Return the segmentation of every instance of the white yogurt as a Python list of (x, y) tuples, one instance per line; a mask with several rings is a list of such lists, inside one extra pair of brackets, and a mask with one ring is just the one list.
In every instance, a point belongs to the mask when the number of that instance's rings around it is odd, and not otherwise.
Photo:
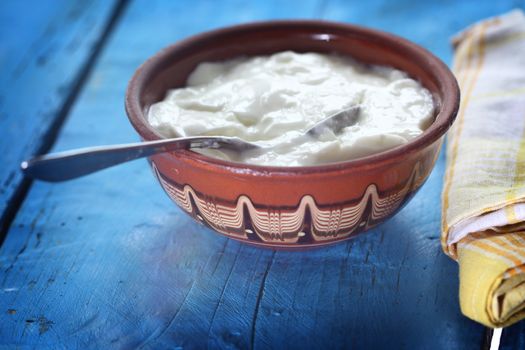
[[(287, 166), (299, 166), (312, 165), (350, 160), (386, 150), (404, 144), (420, 134), (433, 120), (434, 105), (431, 93), (418, 82), (410, 78), (406, 73), (389, 67), (366, 65), (347, 57), (314, 53), (297, 53), (286, 51), (267, 56), (243, 58), (222, 62), (202, 63), (190, 74), (186, 87), (170, 90), (164, 100), (151, 106), (148, 112), (149, 123), (163, 136), (170, 137), (205, 135), (235, 136), (250, 141), (260, 142), (273, 147), (263, 152), (246, 152), (242, 154), (211, 150), (196, 150), (204, 154), (229, 160), (262, 165)], [(299, 138), (300, 134), (317, 122), (339, 111), (355, 105), (360, 105), (359, 118), (355, 124), (344, 129), (337, 134), (327, 132), (318, 138)]]

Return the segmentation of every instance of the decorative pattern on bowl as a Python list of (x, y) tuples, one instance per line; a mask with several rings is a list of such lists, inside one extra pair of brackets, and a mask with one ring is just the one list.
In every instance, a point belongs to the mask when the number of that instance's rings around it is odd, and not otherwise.
[(221, 202), (216, 199), (206, 199), (205, 195), (197, 193), (190, 185), (182, 185), (173, 183), (161, 174), (152, 161), (151, 166), (157, 179), (170, 198), (181, 208), (195, 219), (209, 226), (215, 230), (231, 238), (245, 240), (250, 240), (253, 233), (263, 242), (267, 243), (290, 244), (295, 244), (302, 238), (318, 243), (348, 238), (353, 234), (367, 229), (382, 221), (399, 209), (415, 184), (416, 179), (420, 178), (419, 163), (415, 167), (410, 179), (400, 190), (388, 195), (381, 195), (375, 184), (370, 184), (358, 202), (354, 201), (347, 203), (333, 204), (324, 208), (317, 205), (313, 196), (305, 194), (295, 208), (270, 208), (255, 205), (247, 195), (240, 195), (236, 202)]

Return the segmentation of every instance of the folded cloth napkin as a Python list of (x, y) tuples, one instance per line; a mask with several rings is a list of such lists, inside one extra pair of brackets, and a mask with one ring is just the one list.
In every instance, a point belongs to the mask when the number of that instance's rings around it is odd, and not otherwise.
[(461, 105), (457, 120), (448, 135), (447, 152), (447, 165), (442, 200), (442, 243), (445, 253), (458, 261), (460, 273), (460, 304), (462, 312), (470, 318), (490, 327), (500, 327), (507, 326), (525, 317), (525, 17), (522, 11), (516, 10), (507, 14), (479, 22), (457, 35), (453, 40), (455, 48), (454, 71), (462, 91)]

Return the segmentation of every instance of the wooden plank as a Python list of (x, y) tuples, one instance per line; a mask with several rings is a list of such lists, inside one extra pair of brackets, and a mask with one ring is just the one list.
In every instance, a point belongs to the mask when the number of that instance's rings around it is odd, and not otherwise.
[[(271, 311), (259, 313), (257, 318), (259, 346), (263, 348), (277, 343), (292, 347), (306, 337), (309, 329), (318, 329), (311, 348), (329, 345), (339, 348), (391, 348), (460, 349), (479, 348), (483, 340), (483, 327), (468, 320), (460, 314), (457, 298), (457, 266), (442, 254), (439, 243), (440, 221), (440, 196), (445, 165), (444, 155), (442, 153), (431, 176), (421, 191), (401, 213), (369, 234), (354, 240), (345, 246), (334, 247), (332, 253), (321, 252), (317, 255), (301, 255), (291, 271), (288, 262), (294, 257), (288, 253), (278, 252), (268, 272), (260, 307)], [(486, 2), (476, 3), (450, 1), (429, 3), (406, 0), (393, 2), (374, 0), (353, 7), (343, 0), (329, 0), (323, 8), (323, 18), (359, 24), (392, 32), (414, 41), (432, 51), (447, 63), (451, 63), (450, 37), (475, 21), (512, 9), (512, 1), (502, 1), (497, 4)], [(305, 331), (289, 333), (274, 331), (285, 328), (290, 323)], [(315, 317), (300, 317), (309, 311), (315, 313)], [(282, 289), (287, 289), (286, 298), (280, 297)], [(302, 308), (299, 312), (289, 312), (298, 306)], [(297, 276), (292, 279), (286, 277), (291, 275)], [(276, 313), (271, 310), (285, 310)]]
[(323, 10), (323, 17), (327, 19), (355, 23), (391, 32), (409, 39), (423, 46), (438, 56), (446, 63), (452, 63), (452, 49), (450, 40), (453, 35), (479, 20), (504, 13), (516, 8), (525, 8), (525, 0), (476, 1), (472, 0), (462, 1), (449, 0), (433, 1), (397, 0), (399, 1), (370, 0), (364, 5), (351, 4), (344, 0), (328, 0)]
[(115, 1), (71, 1), (62, 0), (49, 2), (39, 1), (0, 1), (0, 35), (1, 39), (0, 60), (1, 71), (0, 78), (0, 129), (2, 133), (0, 140), (0, 151), (2, 162), (0, 169), (0, 214), (0, 243), (18, 201), (23, 194), (22, 181), (19, 165), (23, 159), (49, 146), (52, 141), (50, 137), (59, 126), (67, 111), (68, 100), (74, 93), (76, 84), (85, 71), (97, 48), (115, 9)]
[[(148, 348), (188, 344), (192, 347), (233, 344), (246, 348), (251, 342), (251, 327), (262, 275), (273, 252), (246, 247), (218, 236), (195, 224), (174, 206), (161, 191), (144, 160), (63, 184), (35, 183), (14, 222), (1, 251), (0, 266), (0, 309), (2, 313), (0, 336), (4, 344), (37, 346), (46, 344), (68, 347), (133, 347), (141, 344)], [(131, 4), (127, 11), (63, 129), (55, 149), (63, 149), (87, 145), (130, 141), (138, 138), (124, 116), (123, 97), (127, 81), (140, 63), (160, 48), (186, 36), (211, 28), (244, 21), (288, 16), (312, 17), (319, 5), (317, 0), (278, 4), (277, 0), (249, 4), (234, 0), (215, 5), (211, 2), (138, 1)]]
[[(31, 189), (0, 252), (0, 311), (5, 310), (1, 318), (0, 338), (5, 345), (49, 346), (75, 348), (95, 347), (190, 348), (264, 348), (268, 347), (337, 348), (392, 348), (478, 349), (483, 335), (483, 328), (461, 316), (457, 300), (457, 266), (441, 253), (439, 245), (439, 202), (444, 164), (443, 155), (425, 187), (398, 216), (378, 228), (347, 243), (308, 252), (274, 252), (246, 246), (219, 236), (195, 224), (171, 203), (161, 191), (143, 160), (63, 184), (36, 183)], [(159, 48), (190, 34), (221, 25), (264, 18), (323, 15), (326, 19), (353, 20), (397, 32), (416, 32), (422, 28), (405, 29), (418, 14), (416, 1), (404, 1), (400, 11), (388, 11), (388, 1), (346, 5), (341, 2), (254, 2), (250, 6), (240, 1), (228, 0), (217, 4), (203, 1), (181, 2), (137, 1), (131, 5), (108, 45), (62, 132), (55, 150), (97, 144), (125, 142), (136, 138), (124, 115), (122, 102), (125, 86), (135, 67)], [(447, 42), (452, 27), (435, 31), (432, 41)], [(458, 12), (458, 28), (466, 25), (469, 15)], [(452, 4), (444, 3), (439, 13), (453, 10)]]

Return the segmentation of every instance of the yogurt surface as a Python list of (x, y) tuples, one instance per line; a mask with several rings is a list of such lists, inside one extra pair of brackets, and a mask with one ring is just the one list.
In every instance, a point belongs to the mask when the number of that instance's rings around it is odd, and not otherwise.
[[(432, 123), (434, 116), (434, 103), (430, 92), (405, 73), (391, 67), (366, 65), (348, 57), (315, 53), (298, 53), (287, 51), (271, 55), (237, 59), (221, 62), (202, 62), (189, 76), (186, 87), (170, 90), (163, 101), (153, 104), (148, 111), (148, 121), (163, 137), (173, 137), (207, 135), (235, 136), (245, 140), (272, 146), (264, 151), (253, 151), (241, 153), (215, 150), (194, 150), (209, 156), (239, 162), (262, 165), (283, 166), (308, 166), (350, 160), (383, 151), (401, 145), (418, 136)], [(357, 122), (336, 133), (326, 132), (318, 137), (301, 137), (303, 132), (320, 120), (352, 106), (360, 106)]]

